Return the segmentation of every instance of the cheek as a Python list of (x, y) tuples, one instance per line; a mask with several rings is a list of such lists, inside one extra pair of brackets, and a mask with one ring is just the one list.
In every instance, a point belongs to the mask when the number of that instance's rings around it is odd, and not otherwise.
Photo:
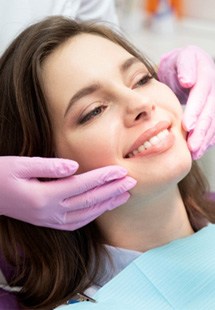
[[(181, 105), (177, 97), (174, 92), (170, 89), (170, 87), (165, 84), (158, 81), (155, 81), (155, 84), (153, 90), (153, 95), (155, 95), (156, 96), (155, 101), (159, 100), (158, 103), (159, 106), (161, 104), (166, 110), (171, 112), (174, 113), (177, 118), (182, 117), (183, 110)], [(159, 97), (157, 97), (157, 93), (159, 93)]]
[(137, 180), (137, 184), (133, 190), (132, 188), (132, 193), (135, 194), (153, 195), (162, 191), (168, 188), (173, 185), (177, 185), (189, 172), (191, 168), (192, 162), (191, 155), (187, 147), (186, 142), (179, 131), (176, 137), (177, 141), (172, 149), (165, 153), (153, 158), (150, 160), (145, 159), (138, 165), (132, 167), (128, 167), (129, 175), (133, 177)]
[(109, 165), (115, 164), (115, 158), (114, 154), (111, 150), (107, 148), (107, 146), (102, 143), (93, 143), (93, 142), (82, 147), (80, 152), (79, 150), (81, 149), (75, 151), (76, 155), (76, 159), (79, 164), (79, 168), (78, 173), (81, 173), (89, 171), (95, 169), (103, 167)]
[(57, 147), (57, 156), (60, 157), (74, 160), (79, 163), (79, 168), (77, 173), (81, 173), (86, 172), (91, 170), (109, 165), (115, 164), (115, 148), (107, 145), (107, 141), (110, 141), (110, 136), (106, 133), (98, 134), (97, 130), (96, 133), (89, 132), (89, 134), (75, 134), (67, 136), (66, 138), (62, 140), (62, 136), (60, 142)]

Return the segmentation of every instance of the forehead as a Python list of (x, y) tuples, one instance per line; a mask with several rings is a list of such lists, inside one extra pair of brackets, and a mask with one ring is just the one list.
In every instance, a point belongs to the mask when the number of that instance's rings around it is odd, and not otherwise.
[(80, 34), (70, 39), (62, 45), (57, 48), (45, 61), (43, 66), (46, 70), (51, 71), (57, 70), (57, 67), (61, 72), (66, 71), (70, 69), (80, 70), (80, 73), (84, 71), (85, 72), (91, 68), (95, 69), (96, 68), (115, 66), (119, 63), (128, 58), (131, 54), (119, 45), (107, 39), (97, 35), (91, 34)]
[(50, 55), (46, 59), (43, 64), (42, 73), (42, 77), (45, 94), (49, 101), (58, 100), (68, 101), (71, 96), (81, 88), (93, 83), (106, 83), (106, 82), (120, 77), (119, 68), (123, 62), (133, 56), (120, 46), (107, 39), (97, 35), (87, 34), (80, 34), (70, 39), (59, 47)]

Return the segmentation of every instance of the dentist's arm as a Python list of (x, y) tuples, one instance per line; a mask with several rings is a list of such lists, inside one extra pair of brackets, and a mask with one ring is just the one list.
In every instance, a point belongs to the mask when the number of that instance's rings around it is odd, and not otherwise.
[[(127, 176), (127, 171), (121, 167), (115, 166), (110, 166), (98, 169), (79, 175), (73, 175), (78, 168), (78, 164), (72, 160), (26, 157), (0, 157), (0, 172), (1, 176), (0, 183), (0, 214), (40, 226), (50, 227), (62, 230), (74, 230), (87, 224), (106, 211), (113, 209), (127, 201), (130, 196), (128, 190), (135, 186), (136, 182), (131, 178)], [(39, 178), (53, 178), (53, 181), (40, 181)]]
[(183, 120), (184, 127), (189, 133), (187, 142), (192, 154), (193, 159), (198, 159), (204, 154), (209, 147), (215, 144), (215, 64), (212, 58), (206, 52), (199, 48), (194, 46), (189, 46), (185, 48), (176, 49), (164, 55), (161, 59), (158, 72), (158, 76), (160, 80), (171, 87), (178, 97), (181, 102), (186, 104)]

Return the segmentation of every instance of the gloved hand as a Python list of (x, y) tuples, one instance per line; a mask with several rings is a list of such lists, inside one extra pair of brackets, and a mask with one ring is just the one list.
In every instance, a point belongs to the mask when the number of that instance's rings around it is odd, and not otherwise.
[[(127, 171), (123, 168), (116, 166), (110, 166), (98, 169), (79, 175), (73, 175), (78, 168), (78, 164), (74, 161), (54, 158), (20, 157), (7, 156), (5, 157), (0, 157), (0, 172), (1, 176), (0, 187), (0, 214), (21, 220), (36, 225), (50, 227), (63, 230), (74, 230), (85, 225), (106, 211), (113, 209), (127, 201), (130, 195), (127, 191), (136, 185), (136, 181), (127, 175)], [(55, 178), (54, 180), (48, 181), (39, 181), (38, 178)]]
[(193, 46), (187, 46), (189, 47), (175, 49), (169, 53), (165, 54), (161, 59), (158, 70), (158, 79), (168, 85), (175, 93), (178, 97), (181, 103), (186, 103), (186, 106), (182, 122), (185, 129), (189, 132), (187, 140), (193, 159), (199, 159), (209, 147), (215, 144), (215, 64), (212, 58), (200, 48)]

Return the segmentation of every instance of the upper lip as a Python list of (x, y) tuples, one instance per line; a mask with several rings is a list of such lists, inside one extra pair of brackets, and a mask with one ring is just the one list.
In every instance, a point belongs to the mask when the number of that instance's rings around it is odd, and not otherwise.
[(142, 145), (148, 140), (152, 137), (156, 135), (161, 131), (169, 128), (170, 126), (170, 122), (166, 121), (161, 121), (154, 126), (148, 129), (141, 134), (132, 145), (128, 151), (127, 153), (126, 151), (125, 157), (127, 157), (129, 153), (130, 153), (136, 149), (138, 149), (138, 147)]

